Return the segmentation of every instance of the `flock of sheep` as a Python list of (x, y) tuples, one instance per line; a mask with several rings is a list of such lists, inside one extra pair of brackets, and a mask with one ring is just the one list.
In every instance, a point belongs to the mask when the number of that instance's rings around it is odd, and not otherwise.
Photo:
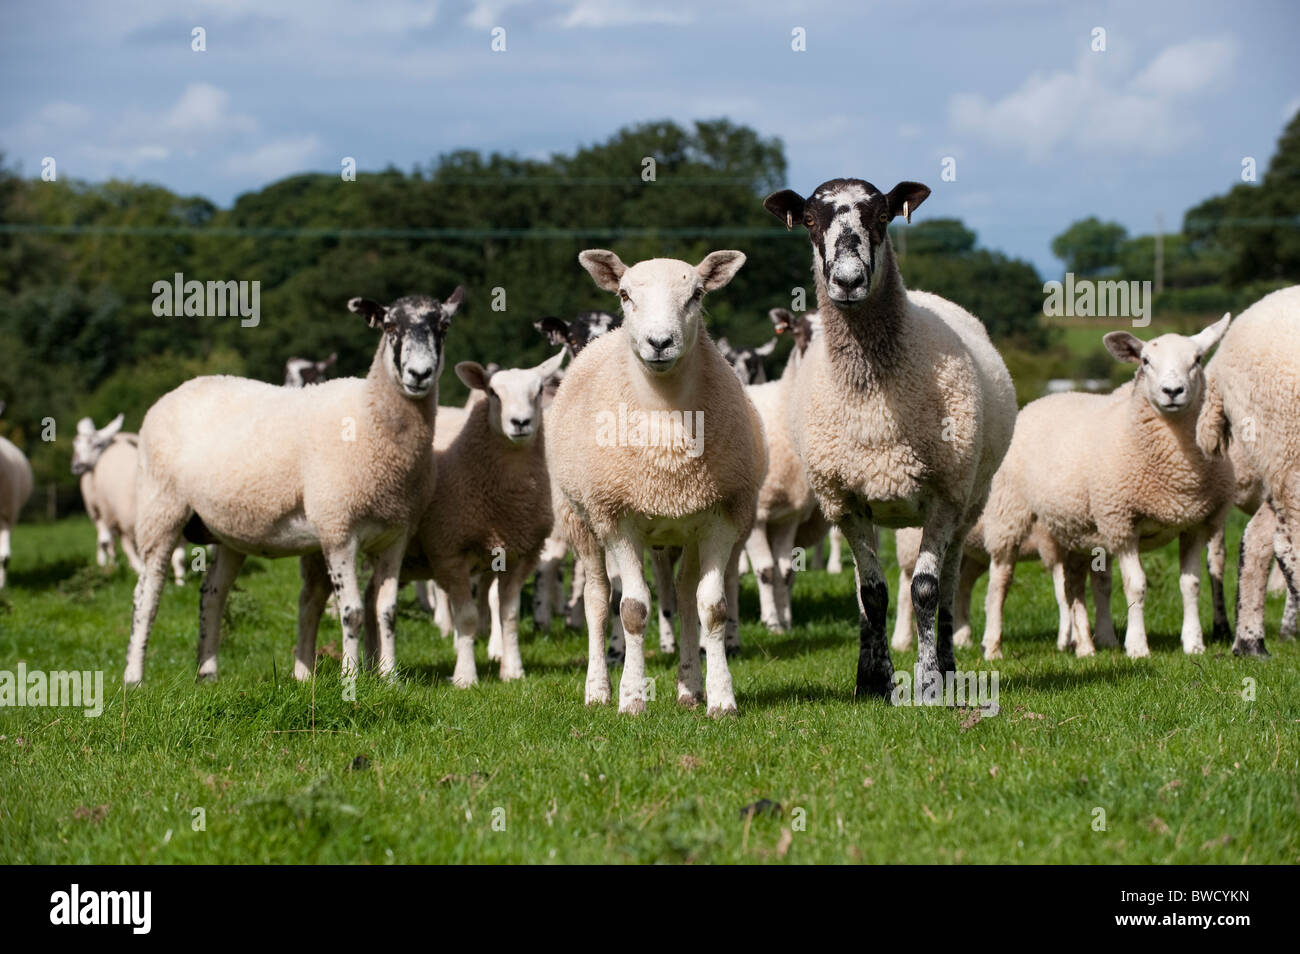
[[(343, 678), (365, 663), (383, 676), (394, 673), (397, 591), (409, 580), (456, 640), (455, 686), (476, 682), (473, 642), (481, 623), (490, 624), (489, 653), (506, 681), (524, 676), (518, 637), (521, 589), (535, 572), (534, 615), (544, 627), (565, 603), (560, 570), (570, 548), (576, 556), (569, 619), (588, 626), (586, 703), (610, 701), (609, 655), (623, 658), (618, 711), (637, 714), (646, 708), (645, 641), (652, 602), (642, 559), (651, 548), (660, 650), (679, 650), (676, 700), (717, 715), (737, 710), (727, 658), (738, 642), (737, 592), (742, 563), (757, 575), (762, 622), (775, 631), (791, 626), (791, 584), (801, 551), (840, 534), (854, 556), (860, 611), (856, 694), (889, 698), (895, 684), (885, 625), (889, 591), (877, 555), (877, 526), (898, 528), (899, 608), (892, 647), (906, 650), (916, 629), (918, 678), (935, 686), (956, 670), (954, 647), (970, 645), (969, 602), (976, 578), (989, 571), (984, 656), (1000, 656), (1003, 602), (1017, 561), (1040, 558), (1051, 573), (1060, 610), (1058, 646), (1083, 656), (1117, 642), (1110, 614), (1110, 560), (1119, 564), (1128, 608), (1125, 652), (1147, 656), (1141, 552), (1179, 539), (1184, 652), (1204, 651), (1198, 604), (1202, 550), (1209, 549), (1216, 637), (1229, 635), (1222, 586), (1225, 518), (1233, 505), (1253, 514), (1243, 539), (1234, 653), (1264, 654), (1264, 593), (1275, 556), (1289, 592), (1283, 633), (1294, 633), (1300, 550), (1300, 286), (1281, 290), (1191, 336), (1106, 334), (1107, 350), (1137, 367), (1133, 381), (1108, 395), (1052, 394), (1018, 411), (1011, 379), (981, 322), (954, 303), (903, 287), (887, 228), (927, 199), (928, 187), (905, 181), (886, 194), (860, 179), (831, 179), (806, 198), (786, 189), (763, 204), (789, 228), (802, 223), (810, 240), (819, 309), (805, 316), (774, 308), (773, 324), (796, 342), (782, 376), (766, 382), (761, 361), (773, 349), (715, 345), (704, 328), (703, 297), (726, 286), (746, 261), (741, 251), (713, 251), (697, 265), (665, 258), (626, 265), (612, 251), (586, 250), (578, 259), (600, 288), (620, 297), (621, 316), (599, 311), (536, 325), (561, 351), (535, 368), (504, 369), (461, 361), (454, 372), (472, 391), (464, 408), (437, 406), (447, 336), (463, 295), (348, 302), (381, 336), (368, 377), (324, 380), (333, 361), (290, 360), (284, 387), (228, 376), (199, 377), (164, 395), (148, 412), (138, 437), (81, 421), (73, 457), (105, 564), (118, 537), (138, 577), (124, 681), (141, 682), (147, 643), (168, 569), (183, 580), (181, 538), (212, 549), (200, 592), (199, 676), (214, 679), (224, 601), (247, 555), (301, 558), (296, 678), (314, 676), (318, 623), (332, 594), (342, 629)], [(0, 438), (0, 586), (8, 558), (10, 527), (31, 489), (31, 469), (14, 446)], [(1091, 575), (1098, 620), (1091, 630), (1083, 590)], [(363, 555), (373, 572), (363, 593), (356, 568)], [(612, 612), (613, 654), (605, 641)]]

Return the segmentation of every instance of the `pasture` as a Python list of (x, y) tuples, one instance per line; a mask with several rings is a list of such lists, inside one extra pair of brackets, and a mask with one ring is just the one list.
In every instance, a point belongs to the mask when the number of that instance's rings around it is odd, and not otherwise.
[[(296, 684), (290, 676), (299, 579), (296, 560), (249, 560), (229, 603), (220, 683), (194, 684), (198, 582), (165, 589), (142, 688), (121, 693), (134, 576), (121, 562), (113, 574), (93, 566), (94, 529), (85, 518), (17, 528), (9, 589), (0, 594), (0, 656), (6, 668), (104, 670), (106, 703), (98, 719), (71, 708), (0, 708), (0, 861), (11, 863), (509, 862), (1300, 863), (1300, 647), (1275, 638), (1281, 600), (1269, 599), (1269, 660), (1236, 659), (1219, 643), (1197, 658), (1179, 650), (1180, 603), (1174, 547), (1145, 556), (1152, 658), (1134, 661), (1112, 648), (1083, 661), (1055, 651), (1056, 611), (1050, 583), (1036, 564), (1021, 564), (1007, 604), (1006, 659), (987, 664), (974, 649), (957, 650), (960, 669), (999, 668), (1001, 713), (981, 719), (967, 709), (894, 707), (851, 699), (858, 633), (852, 574), (800, 573), (794, 586), (794, 632), (775, 636), (760, 627), (753, 577), (741, 582), (742, 653), (732, 663), (740, 715), (715, 721), (672, 702), (675, 659), (653, 652), (646, 663), (659, 697), (640, 718), (582, 705), (585, 633), (535, 630), (525, 608), (521, 634), (527, 679), (502, 685), (478, 644), (480, 686), (464, 692), (449, 686), (455, 651), (403, 591), (398, 622), (399, 679), (391, 685), (363, 674), (353, 703), (340, 698), (337, 620), (323, 620), (316, 684)], [(1228, 589), (1232, 595), (1242, 517), (1230, 521)], [(885, 544), (893, 621), (896, 575), (890, 538)], [(741, 816), (760, 798), (781, 804), (781, 812)], [(983, 626), (983, 582), (975, 591), (976, 639)], [(1210, 621), (1208, 578), (1202, 583), (1202, 621)], [(899, 670), (915, 662), (913, 652), (893, 655)], [(1123, 621), (1123, 596), (1115, 586), (1115, 620)]]

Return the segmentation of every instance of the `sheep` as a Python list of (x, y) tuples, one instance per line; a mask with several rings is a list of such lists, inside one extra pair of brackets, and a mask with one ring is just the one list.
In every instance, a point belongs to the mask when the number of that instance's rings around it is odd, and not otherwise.
[(347, 307), (383, 331), (367, 378), (334, 379), (306, 389), (292, 389), (225, 375), (195, 378), (163, 396), (149, 409), (140, 432), (136, 540), (145, 569), (137, 582), (125, 682), (141, 682), (147, 640), (157, 609), (165, 563), (183, 529), (190, 540), (217, 544), (200, 590), (199, 678), (216, 678), (222, 609), (235, 576), (248, 554), (270, 557), (323, 553), (322, 561), (301, 560), (304, 582), (294, 674), (301, 681), (314, 675), (316, 628), (326, 600), (325, 573), (337, 598), (343, 634), (342, 670), (345, 680), (356, 674), (364, 610), (357, 581), (356, 557), (369, 555), (378, 581), (379, 673), (390, 674), (395, 666), (393, 627), (400, 563), (411, 527), (426, 505), (434, 485), (433, 434), (445, 335), (464, 296), (459, 286), (443, 303), (426, 296), (406, 296), (386, 307), (370, 299), (352, 298)]
[(900, 214), (907, 220), (931, 192), (919, 182), (902, 182), (887, 194), (861, 179), (834, 179), (820, 185), (807, 200), (791, 189), (769, 195), (763, 205), (789, 228), (801, 221), (810, 237), (821, 330), (802, 359), (795, 397), (788, 410), (792, 440), (825, 517), (840, 527), (855, 557), (860, 617), (855, 696), (893, 697), (893, 667), (885, 632), (889, 594), (877, 555), (875, 526), (923, 526), (922, 549), (910, 588), (918, 619), (918, 699), (934, 700), (945, 673), (955, 672), (951, 609), (963, 541), (982, 510), (991, 480), (1009, 444), (1017, 407), (1011, 378), (978, 318), (939, 296), (904, 289), (887, 226)]
[[(607, 552), (619, 571), (623, 587), (620, 614), (626, 640), (626, 657), (619, 692), (620, 713), (643, 713), (647, 702), (643, 635), (649, 613), (649, 593), (643, 574), (643, 546), (683, 546), (677, 595), (682, 614), (676, 699), (687, 707), (706, 701), (709, 716), (734, 713), (737, 708), (724, 646), (735, 555), (751, 529), (765, 464), (761, 424), (737, 379), (702, 326), (702, 298), (729, 283), (746, 259), (739, 251), (713, 251), (696, 266), (672, 259), (651, 259), (628, 267), (610, 250), (586, 250), (578, 258), (599, 287), (621, 296), (624, 325), (594, 341), (575, 359), (557, 393), (548, 418), (548, 462), (560, 495), (559, 510), (568, 536), (586, 565), (585, 602), (589, 642), (585, 700), (589, 705), (609, 702), (610, 688), (604, 643), (609, 586), (603, 558)], [(695, 615), (685, 609), (695, 602), (707, 660), (707, 686), (701, 675)], [(707, 414), (707, 435), (698, 423)]]
[(718, 338), (716, 345), (743, 385), (753, 385), (767, 383), (767, 377), (763, 359), (774, 353), (778, 341), (775, 337), (760, 346), (732, 348), (726, 338)]
[[(11, 553), (11, 532), (22, 509), (31, 495), (33, 480), (31, 467), (25, 455), (8, 439), (0, 436), (0, 591), (6, 586), (7, 571)], [(3, 413), (4, 403), (0, 401), (0, 413)]]
[(1242, 569), (1238, 582), (1238, 607), (1233, 652), (1238, 655), (1267, 655), (1263, 611), (1270, 553), (1276, 555), (1291, 594), (1300, 596), (1300, 417), (1295, 411), (1300, 405), (1300, 286), (1290, 286), (1267, 295), (1242, 312), (1229, 329), (1207, 371), (1206, 407), (1197, 426), (1196, 444), (1220, 461), (1232, 442), (1239, 443), (1242, 456), (1262, 481), (1265, 499), (1247, 527), (1242, 544)]
[[(119, 540), (131, 568), (138, 575), (144, 570), (135, 543), (138, 435), (121, 431), (125, 414), (119, 414), (103, 428), (96, 429), (91, 417), (79, 420), (73, 443), (72, 473), (80, 478), (80, 487), (85, 507), (95, 525), (97, 533), (96, 557), (99, 566), (109, 566), (116, 560), (116, 544)], [(183, 547), (177, 547), (172, 551), (171, 566), (176, 585), (185, 585), (185, 552)]]
[[(1144, 620), (1145, 578), (1139, 553), (1180, 538), (1180, 584), (1184, 606), (1181, 646), (1189, 655), (1205, 651), (1198, 609), (1201, 550), (1224, 519), (1232, 501), (1233, 477), (1229, 463), (1208, 459), (1195, 444), (1195, 433), (1204, 397), (1203, 357), (1226, 332), (1231, 317), (1227, 315), (1192, 337), (1166, 333), (1146, 343), (1126, 331), (1111, 332), (1102, 339), (1114, 358), (1138, 365), (1132, 388), (1109, 395), (1057, 393), (1030, 403), (1020, 412), (1007, 462), (996, 476), (984, 518), (985, 544), (992, 559), (986, 604), (985, 657), (1000, 657), (1003, 602), (1018, 551), (1036, 519), (1043, 524), (1048, 539), (1061, 551), (1079, 553), (1101, 548), (1119, 564), (1129, 611), (1124, 647), (1130, 658), (1150, 655)], [(1075, 629), (1077, 655), (1088, 656), (1094, 651), (1084, 612)]]
[[(457, 659), (452, 682), (463, 689), (477, 682), (473, 644), (480, 617), (470, 585), (477, 575), (480, 594), (495, 591), (493, 634), (499, 641), (500, 677), (505, 682), (525, 676), (518, 642), (519, 603), (523, 584), (533, 570), (553, 522), (551, 487), (546, 461), (542, 398), (546, 383), (559, 368), (567, 353), (562, 351), (535, 368), (501, 370), (489, 375), (476, 361), (456, 364), (457, 377), (482, 398), (474, 403), (454, 442), (437, 454), (437, 490), (422, 516), (402, 564), (402, 580), (432, 578), (445, 590), (454, 624)], [(375, 594), (367, 590), (368, 606)]]
[(288, 387), (302, 387), (319, 383), (325, 380), (329, 371), (337, 361), (337, 352), (330, 354), (328, 358), (322, 361), (292, 357), (286, 361), (284, 385)]
[(800, 361), (812, 339), (811, 324), (807, 317), (796, 320), (782, 309), (774, 309), (772, 316), (778, 332), (783, 334), (787, 325), (797, 340), (781, 377), (774, 381), (747, 385), (745, 392), (757, 411), (764, 428), (767, 454), (767, 472), (759, 492), (754, 526), (745, 544), (745, 550), (758, 582), (761, 621), (772, 632), (786, 632), (791, 625), (790, 591), (793, 583), (794, 551), (798, 530), (817, 513), (817, 506), (790, 435), (786, 411), (794, 399)]

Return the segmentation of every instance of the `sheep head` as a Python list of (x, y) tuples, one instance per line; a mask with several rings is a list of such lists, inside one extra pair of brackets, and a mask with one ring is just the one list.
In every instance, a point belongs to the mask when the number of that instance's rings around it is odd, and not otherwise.
[(76, 434), (73, 441), (73, 456), (71, 466), (72, 474), (79, 476), (93, 470), (103, 453), (121, 430), (124, 420), (124, 414), (119, 414), (103, 428), (96, 429), (91, 418), (83, 418), (78, 422)]
[(763, 206), (790, 228), (798, 221), (807, 229), (812, 247), (815, 273), (824, 284), (829, 298), (838, 305), (851, 305), (867, 298), (879, 277), (882, 255), (888, 239), (888, 226), (900, 213), (910, 222), (910, 215), (930, 194), (929, 188), (917, 182), (902, 182), (886, 195), (870, 183), (859, 179), (833, 179), (822, 184), (806, 199), (790, 189), (767, 196)]
[(523, 369), (490, 370), (473, 361), (460, 362), (455, 366), (456, 374), (467, 387), (485, 392), (488, 399), (488, 417), (490, 429), (513, 444), (524, 445), (532, 442), (542, 422), (542, 399), (546, 384), (559, 370), (566, 353), (562, 351), (535, 367)]
[(650, 374), (659, 375), (670, 373), (682, 357), (690, 352), (698, 339), (702, 320), (702, 299), (705, 294), (728, 284), (745, 262), (745, 255), (738, 251), (716, 251), (709, 254), (697, 266), (675, 259), (651, 259), (628, 267), (612, 251), (588, 250), (580, 253), (579, 260), (601, 288), (618, 294), (622, 302), (623, 322), (635, 354)]
[(1203, 362), (1206, 353), (1216, 345), (1226, 332), (1230, 321), (1230, 314), (1225, 314), (1220, 320), (1192, 336), (1166, 334), (1145, 342), (1126, 331), (1114, 331), (1105, 335), (1103, 341), (1110, 353), (1119, 360), (1136, 364), (1135, 386), (1158, 413), (1176, 414), (1189, 407), (1199, 407), (1205, 385)]
[(353, 298), (348, 303), (349, 310), (365, 316), (371, 327), (381, 326), (385, 335), (380, 347), (387, 349), (386, 365), (393, 380), (406, 396), (416, 400), (427, 396), (434, 387), (442, 368), (445, 336), (452, 318), (463, 300), (464, 289), (460, 286), (443, 302), (427, 296), (409, 296), (398, 299), (386, 307), (371, 299)]

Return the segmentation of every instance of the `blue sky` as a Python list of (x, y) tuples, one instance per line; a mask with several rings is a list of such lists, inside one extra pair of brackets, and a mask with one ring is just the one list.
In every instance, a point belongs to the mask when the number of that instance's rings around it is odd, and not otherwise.
[[(959, 216), (979, 233), (981, 243), (1032, 260), (1046, 278), (1060, 273), (1049, 240), (1073, 220), (1091, 214), (1120, 221), (1133, 233), (1150, 232), (1159, 212), (1174, 230), (1188, 207), (1239, 182), (1243, 157), (1256, 157), (1261, 173), (1286, 119), (1300, 107), (1300, 5), (1293, 1), (1058, 3), (1023, 0), (914, 3), (685, 3), (678, 0), (459, 0), (382, 2), (238, 0), (142, 0), (90, 3), (43, 0), (0, 7), (0, 148), (30, 176), (52, 155), (62, 178), (131, 177), (229, 204), (234, 196), (296, 171), (338, 171), (342, 156), (355, 156), (362, 171), (426, 163), (441, 152), (464, 147), (542, 156), (604, 139), (621, 125), (643, 120), (729, 117), (785, 141), (792, 187), (806, 193), (826, 178), (859, 175), (886, 189), (902, 178), (924, 181), (935, 191), (917, 217)], [(205, 28), (207, 51), (191, 50), (191, 29)], [(491, 51), (491, 29), (505, 28), (506, 51)], [(806, 31), (806, 51), (791, 49), (796, 26)], [(955, 159), (955, 181), (941, 179), (945, 156)], [(1105, 51), (1092, 51), (1095, 28), (1105, 29)]]

